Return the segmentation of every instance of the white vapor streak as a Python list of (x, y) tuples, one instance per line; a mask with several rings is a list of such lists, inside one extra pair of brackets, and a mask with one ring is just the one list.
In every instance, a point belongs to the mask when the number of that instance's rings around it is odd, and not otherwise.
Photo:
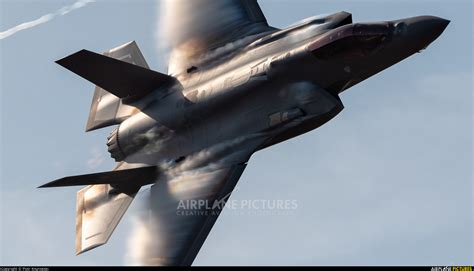
[[(178, 74), (191, 65), (199, 66), (203, 63), (231, 52), (236, 48), (249, 43), (257, 38), (248, 37), (242, 40), (240, 35), (236, 35), (232, 34), (241, 28), (245, 29), (249, 28), (246, 14), (240, 7), (240, 0), (162, 0), (161, 3), (158, 25), (160, 44), (166, 49), (170, 50), (169, 74)], [(218, 50), (211, 53), (208, 50), (209, 45), (222, 42), (223, 47)]]
[(32, 28), (39, 25), (50, 21), (56, 17), (65, 15), (74, 10), (83, 7), (89, 3), (96, 1), (94, 0), (80, 0), (75, 2), (75, 3), (71, 5), (65, 6), (61, 8), (55, 12), (44, 15), (39, 18), (35, 20), (23, 23), (13, 27), (0, 33), (0, 40), (8, 37), (15, 34), (20, 31)]

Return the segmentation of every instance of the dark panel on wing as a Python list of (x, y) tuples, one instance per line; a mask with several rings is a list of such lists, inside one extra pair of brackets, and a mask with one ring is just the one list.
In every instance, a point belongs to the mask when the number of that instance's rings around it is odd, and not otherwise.
[(173, 77), (132, 64), (86, 50), (82, 50), (55, 62), (60, 65), (102, 88), (120, 98), (136, 96), (142, 96), (147, 94), (173, 79)]
[(99, 184), (110, 184), (113, 186), (130, 186), (139, 187), (144, 185), (153, 183), (157, 175), (157, 166), (151, 166), (149, 167), (144, 167), (131, 169), (117, 170), (113, 171), (66, 177), (47, 183), (38, 187), (39, 188), (74, 186), (92, 185)]

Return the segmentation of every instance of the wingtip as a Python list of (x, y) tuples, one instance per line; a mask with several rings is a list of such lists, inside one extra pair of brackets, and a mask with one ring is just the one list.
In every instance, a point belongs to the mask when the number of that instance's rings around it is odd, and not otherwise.
[(61, 180), (65, 179), (66, 178), (62, 178), (60, 179), (59, 179), (52, 181), (49, 182), (37, 187), (38, 188), (47, 188), (58, 187), (62, 186), (61, 184)]
[(100, 242), (89, 246), (84, 248), (82, 248), (82, 242), (76, 246), (76, 256), (78, 256), (93, 249), (103, 245), (107, 243), (108, 242)]
[(65, 58), (68, 58), (66, 57), (59, 59), (55, 61), (54, 62), (59, 65), (64, 66), (60, 63), (63, 62)]
[(82, 49), (74, 53), (64, 57), (55, 61), (55, 63), (60, 65), (64, 67), (67, 62), (67, 60), (71, 58), (89, 51), (85, 49)]
[(51, 182), (44, 184), (37, 187), (38, 188), (49, 188), (54, 186), (51, 186)]

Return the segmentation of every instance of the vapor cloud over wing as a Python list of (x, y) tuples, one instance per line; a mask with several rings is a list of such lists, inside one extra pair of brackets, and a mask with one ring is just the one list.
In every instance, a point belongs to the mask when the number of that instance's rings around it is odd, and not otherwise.
[(19, 32), (23, 30), (29, 29), (34, 27), (52, 20), (57, 17), (65, 15), (72, 11), (83, 7), (90, 3), (95, 2), (95, 0), (79, 0), (71, 5), (65, 6), (54, 12), (44, 15), (39, 18), (35, 20), (23, 23), (6, 30), (0, 33), (0, 40), (6, 38)]

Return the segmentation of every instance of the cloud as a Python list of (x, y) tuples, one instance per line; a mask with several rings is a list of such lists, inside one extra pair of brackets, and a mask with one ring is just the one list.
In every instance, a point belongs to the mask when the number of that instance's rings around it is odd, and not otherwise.
[(35, 20), (23, 23), (20, 24), (2, 32), (0, 32), (0, 40), (6, 38), (19, 32), (23, 30), (29, 29), (34, 27), (52, 20), (56, 17), (65, 15), (72, 11), (83, 7), (92, 2), (95, 2), (95, 0), (80, 0), (75, 2), (75, 3), (71, 5), (65, 6), (61, 8), (55, 12), (44, 15), (39, 18)]
[(91, 150), (91, 153), (92, 157), (87, 160), (87, 165), (90, 170), (96, 169), (102, 165), (105, 160), (105, 158), (103, 154), (98, 148), (95, 148)]

